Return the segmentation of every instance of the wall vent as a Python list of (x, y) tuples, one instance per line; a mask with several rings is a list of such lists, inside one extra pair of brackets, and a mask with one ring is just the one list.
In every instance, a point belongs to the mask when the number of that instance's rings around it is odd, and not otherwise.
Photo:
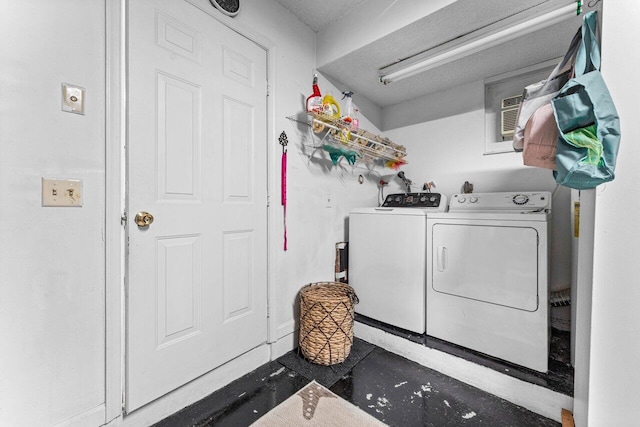
[(505, 138), (509, 138), (513, 137), (515, 128), (518, 111), (523, 96), (519, 95), (502, 99), (501, 104), (501, 135)]

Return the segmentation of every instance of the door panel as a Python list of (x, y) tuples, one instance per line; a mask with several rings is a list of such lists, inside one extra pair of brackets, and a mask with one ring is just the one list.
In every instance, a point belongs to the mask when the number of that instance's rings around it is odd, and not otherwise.
[(177, 340), (193, 334), (199, 333), (201, 320), (200, 315), (201, 309), (200, 305), (201, 285), (200, 274), (202, 257), (200, 236), (185, 236), (177, 238), (162, 238), (157, 240), (157, 249), (158, 265), (157, 280), (157, 303), (158, 347), (169, 345)]
[(200, 44), (201, 46), (200, 34), (197, 30), (193, 29), (186, 25), (159, 11), (156, 14), (157, 18), (156, 33), (157, 44), (162, 47), (172, 52), (194, 61), (200, 64), (201, 53)]
[(436, 224), (433, 227), (432, 259), (433, 265), (433, 290), (451, 295), (528, 311), (535, 311), (538, 307), (538, 236), (536, 229), (526, 227), (494, 226), (490, 225)]
[[(186, 2), (173, 0), (137, 0), (129, 2), (128, 197), (127, 349), (126, 407), (129, 412), (210, 371), (225, 362), (265, 342), (267, 334), (266, 300), (267, 296), (266, 169), (266, 51)], [(140, 210), (152, 213), (155, 221), (147, 227), (138, 227), (132, 219)]]
[(252, 273), (251, 256), (253, 252), (253, 232), (246, 232), (238, 231), (224, 234), (224, 322), (231, 322), (238, 317), (248, 314), (255, 308), (252, 303), (251, 293)]
[(176, 199), (200, 199), (199, 186), (201, 176), (199, 158), (201, 139), (200, 131), (201, 103), (201, 90), (196, 84), (179, 80), (175, 77), (158, 72), (156, 78), (158, 83), (156, 94), (157, 103), (156, 108), (158, 115), (157, 120), (158, 180), (158, 187), (160, 191), (160, 198), (165, 200)]
[(224, 173), (224, 202), (252, 202), (253, 197), (251, 193), (253, 178), (253, 166), (249, 160), (253, 158), (253, 153), (255, 125), (255, 112), (253, 107), (238, 100), (225, 97), (223, 107), (224, 125)]

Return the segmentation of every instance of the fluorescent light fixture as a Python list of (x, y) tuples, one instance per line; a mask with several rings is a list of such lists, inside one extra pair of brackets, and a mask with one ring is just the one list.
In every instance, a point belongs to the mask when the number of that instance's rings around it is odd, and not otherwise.
[[(463, 44), (435, 54), (427, 51), (410, 59), (380, 69), (380, 82), (386, 84), (404, 79), (475, 53), (506, 42), (522, 36), (553, 25), (576, 16), (580, 14), (581, 3), (580, 1), (568, 5), (498, 31), (472, 40)], [(409, 65), (402, 65), (406, 61)]]

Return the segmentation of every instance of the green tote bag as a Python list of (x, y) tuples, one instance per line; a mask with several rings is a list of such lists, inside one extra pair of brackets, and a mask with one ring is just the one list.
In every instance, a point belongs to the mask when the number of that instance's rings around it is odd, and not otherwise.
[(584, 15), (582, 29), (582, 42), (577, 54), (575, 66), (575, 77), (568, 81), (551, 102), (559, 133), (556, 155), (557, 170), (553, 173), (557, 184), (576, 189), (584, 189), (593, 188), (602, 183), (613, 180), (616, 160), (620, 142), (620, 129), (618, 113), (600, 72), (600, 51), (595, 33), (596, 27), (596, 12), (592, 11)]

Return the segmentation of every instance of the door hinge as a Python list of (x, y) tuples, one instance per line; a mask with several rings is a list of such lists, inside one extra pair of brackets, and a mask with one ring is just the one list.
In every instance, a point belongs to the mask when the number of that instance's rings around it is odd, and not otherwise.
[(267, 194), (266, 202), (266, 206), (269, 207), (270, 207), (270, 196), (271, 195)]
[(266, 88), (267, 86), (266, 96), (269, 97), (271, 93), (270, 86), (268, 83), (267, 85)]
[(121, 216), (121, 224), (122, 226), (126, 226), (127, 220), (127, 214), (125, 211)]

